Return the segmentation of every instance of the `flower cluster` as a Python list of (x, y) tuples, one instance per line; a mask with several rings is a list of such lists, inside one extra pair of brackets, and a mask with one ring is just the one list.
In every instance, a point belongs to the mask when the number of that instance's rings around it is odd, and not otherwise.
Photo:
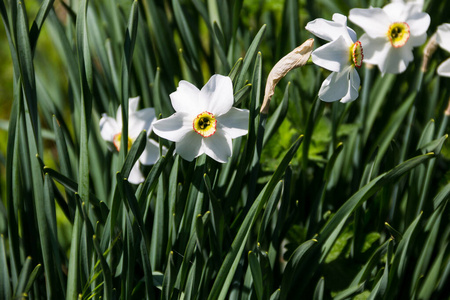
[[(137, 111), (139, 97), (129, 99), (128, 149), (129, 149), (142, 130), (147, 130), (147, 137), (153, 132), (163, 138), (176, 143), (176, 151), (180, 156), (189, 161), (204, 153), (221, 163), (225, 163), (232, 154), (232, 139), (245, 135), (248, 131), (249, 111), (232, 107), (234, 102), (233, 87), (230, 77), (214, 75), (201, 90), (186, 81), (180, 81), (178, 89), (170, 95), (171, 100), (175, 113), (170, 117), (156, 121), (154, 108), (147, 108)], [(103, 114), (99, 125), (102, 138), (108, 142), (112, 151), (120, 151), (122, 135), (122, 116), (121, 107), (119, 106), (115, 119)], [(159, 144), (148, 137), (145, 149), (137, 162), (131, 171), (128, 181), (135, 184), (142, 182), (144, 178), (140, 170), (139, 164), (150, 165), (155, 163), (159, 158)]]
[(347, 102), (355, 100), (358, 96), (360, 81), (359, 76), (355, 69), (360, 67), (363, 61), (373, 65), (377, 65), (382, 74), (389, 73), (397, 74), (403, 72), (413, 59), (412, 49), (425, 43), (427, 36), (426, 32), (430, 24), (430, 16), (422, 11), (423, 1), (407, 1), (397, 0), (381, 8), (360, 9), (356, 8), (350, 10), (348, 19), (355, 24), (362, 28), (365, 32), (357, 42), (355, 31), (347, 27), (347, 18), (339, 14), (333, 14), (333, 21), (328, 21), (321, 19), (317, 19), (308, 23), (306, 29), (320, 38), (330, 42), (315, 50), (311, 55), (312, 60), (315, 64), (333, 72), (323, 82), (319, 92), (319, 98), (324, 101), (336, 101)]
[[(360, 85), (358, 70), (364, 62), (378, 67), (382, 75), (389, 73), (397, 74), (405, 71), (409, 64), (413, 59), (413, 48), (421, 45), (426, 41), (428, 28), (430, 24), (430, 16), (423, 11), (423, 1), (419, 0), (408, 1), (394, 0), (382, 8), (350, 9), (348, 19), (365, 31), (358, 41), (355, 31), (347, 26), (347, 17), (340, 14), (334, 14), (331, 21), (319, 18), (308, 23), (306, 29), (327, 43), (313, 51), (313, 43), (312, 39), (282, 59), (272, 73), (269, 89), (268, 98), (273, 94), (274, 85), (290, 70), (305, 63), (310, 52), (313, 63), (332, 72), (321, 84), (318, 96), (323, 101), (330, 102), (339, 100), (344, 103), (354, 101), (358, 96)], [(159, 144), (150, 138), (151, 131), (160, 137), (175, 143), (176, 153), (186, 160), (191, 161), (204, 153), (218, 162), (226, 163), (232, 155), (232, 140), (247, 134), (249, 121), (249, 110), (234, 108), (233, 84), (229, 77), (216, 74), (200, 89), (185, 80), (180, 81), (177, 90), (169, 95), (175, 112), (170, 116), (156, 121), (154, 108), (147, 108), (137, 111), (139, 98), (130, 98), (129, 103), (129, 135), (127, 144), (129, 149), (141, 130), (146, 130), (148, 136), (146, 148), (131, 172), (129, 182), (141, 183), (144, 179), (138, 164), (154, 164), (159, 158)], [(100, 121), (101, 136), (111, 145), (110, 149), (120, 151), (122, 135), (122, 119), (120, 105), (115, 119), (104, 115)], [(436, 42), (444, 49), (450, 52), (450, 24), (444, 24), (438, 27)], [(438, 68), (437, 73), (442, 76), (450, 76), (450, 59), (446, 59)]]

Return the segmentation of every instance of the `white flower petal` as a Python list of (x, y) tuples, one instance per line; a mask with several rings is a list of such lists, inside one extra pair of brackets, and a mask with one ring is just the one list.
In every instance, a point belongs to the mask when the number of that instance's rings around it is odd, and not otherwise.
[(385, 62), (392, 46), (390, 44), (385, 38), (380, 38), (374, 39), (370, 38), (367, 34), (363, 34), (360, 39), (364, 53), (364, 57), (363, 62), (375, 65), (377, 65), (382, 73), (386, 73), (385, 66)]
[(326, 102), (331, 102), (336, 101), (341, 99), (348, 93), (349, 79), (349, 73), (350, 67), (342, 72), (334, 72), (329, 75), (323, 82), (319, 91), (319, 98)]
[[(425, 36), (426, 38), (426, 33), (429, 27), (431, 21), (430, 16), (426, 13), (416, 13), (414, 14), (408, 18), (407, 23), (410, 29), (410, 32), (411, 36)], [(412, 45), (415, 46), (420, 46), (418, 45)]]
[(349, 20), (360, 27), (372, 38), (382, 37), (386, 37), (387, 31), (389, 27), (392, 22), (389, 18), (387, 14), (380, 8), (375, 8), (363, 9), (355, 8), (350, 10), (349, 15)]
[(113, 142), (114, 136), (119, 133), (121, 132), (121, 125), (123, 124), (118, 124), (114, 118), (109, 117), (105, 114), (103, 114), (103, 115), (99, 122), (100, 131), (102, 138), (106, 141)]
[(349, 83), (347, 94), (339, 101), (343, 103), (347, 103), (353, 101), (358, 98), (359, 92), (360, 82), (360, 78), (358, 73), (354, 67), (353, 66), (349, 72), (350, 76), (350, 85)]
[(410, 48), (411, 49), (414, 47), (420, 46), (420, 45), (424, 44), (427, 38), (426, 32), (425, 34), (424, 34), (417, 36), (412, 36), (412, 34), (404, 47)]
[(143, 176), (142, 171), (141, 173), (139, 166), (140, 168), (139, 162), (136, 162), (132, 169), (131, 170), (129, 175), (127, 179), (130, 183), (134, 184), (138, 184), (143, 182), (145, 179)]
[(450, 24), (448, 23), (446, 23), (439, 26), (438, 25), (437, 34), (436, 40), (440, 47), (449, 52), (450, 52)]
[(408, 17), (412, 12), (411, 10), (413, 6), (409, 6), (402, 2), (398, 2), (396, 3), (390, 3), (384, 6), (382, 9), (389, 17), (392, 23), (393, 22), (406, 22), (406, 21)]
[(142, 130), (147, 130), (147, 135), (151, 133), (153, 121), (154, 123), (156, 119), (154, 108), (146, 108), (129, 115), (129, 122), (128, 133), (129, 137), (133, 139), (137, 138)]
[(131, 98), (129, 98), (129, 114), (131, 114), (137, 111), (138, 106), (140, 98), (138, 95), (137, 97)]
[(165, 139), (172, 141), (177, 142), (181, 140), (190, 132), (194, 132), (193, 127), (193, 119), (187, 114), (182, 112), (178, 112), (165, 119), (158, 120), (153, 123), (153, 132), (159, 136)]
[(192, 114), (196, 114), (200, 113), (197, 108), (198, 108), (198, 104), (200, 91), (197, 87), (190, 83), (183, 80), (179, 82), (179, 85), (176, 91), (170, 94), (171, 103), (173, 107), (176, 112), (189, 112)]
[(120, 124), (121, 127), (122, 125), (122, 116), (121, 105), (119, 105), (116, 112), (116, 120), (118, 124)]
[(228, 159), (232, 154), (232, 144), (231, 137), (227, 136), (227, 135), (220, 132), (216, 132), (213, 136), (206, 138), (202, 139), (203, 145), (203, 151), (209, 156), (215, 160), (222, 163), (227, 163)]
[(450, 77), (450, 58), (446, 60), (438, 66), (437, 71), (438, 75), (448, 77)]
[[(139, 97), (129, 98), (128, 106), (129, 110), (128, 114), (130, 115), (136, 112), (139, 102), (140, 98), (141, 97), (137, 96)], [(117, 109), (116, 115), (116, 119), (117, 123), (122, 124), (122, 114), (121, 105), (119, 105)]]
[(249, 115), (249, 111), (244, 109), (240, 109), (232, 107), (226, 114), (217, 117), (217, 126), (219, 130), (223, 130), (228, 136), (232, 138), (236, 138), (240, 136), (248, 134)]
[(413, 55), (412, 50), (406, 47), (399, 48), (391, 48), (388, 52), (385, 59), (382, 63), (378, 65), (382, 74), (386, 73), (397, 74), (401, 73), (405, 71), (409, 63), (414, 59)]
[(159, 144), (155, 141), (151, 139), (147, 139), (146, 146), (139, 159), (140, 163), (144, 165), (152, 165), (154, 164), (158, 161), (159, 157)]
[[(347, 29), (348, 37), (347, 34), (342, 35), (346, 40), (346, 41), (348, 44), (356, 42), (357, 38), (356, 32), (354, 30), (347, 26), (347, 17), (343, 15), (338, 13), (334, 13), (332, 17), (332, 20), (337, 23), (342, 24), (343, 27)], [(350, 37), (350, 40), (347, 38)]]
[[(307, 23), (305, 29), (309, 31), (316, 36), (327, 41), (332, 41), (336, 39), (340, 36), (348, 36), (347, 26), (340, 23), (334, 21), (330, 21), (320, 18), (314, 20)], [(342, 21), (341, 17), (337, 16), (336, 19)], [(335, 18), (336, 13), (332, 18)]]
[(311, 55), (312, 61), (317, 65), (334, 72), (339, 72), (341, 71), (350, 64), (350, 46), (352, 45), (347, 44), (343, 37), (341, 36), (335, 40), (324, 45), (313, 51)]
[(200, 92), (198, 105), (205, 108), (204, 110), (209, 112), (217, 116), (221, 115), (227, 112), (232, 106), (234, 101), (232, 80), (229, 77), (215, 74), (209, 80), (201, 90)]
[(182, 158), (186, 160), (191, 161), (195, 158), (204, 153), (202, 149), (202, 137), (194, 131), (191, 131), (184, 135), (176, 144), (176, 151)]

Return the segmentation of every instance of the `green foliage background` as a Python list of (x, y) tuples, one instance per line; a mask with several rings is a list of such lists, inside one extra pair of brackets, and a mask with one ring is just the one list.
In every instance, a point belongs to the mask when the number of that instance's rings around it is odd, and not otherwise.
[[(159, 0), (33, 1), (0, 1), (2, 21), (0, 52), (0, 234), (0, 298), (61, 299), (332, 299), (447, 299), (450, 268), (449, 181), (448, 115), (444, 113), (450, 97), (449, 79), (437, 77), (436, 68), (449, 54), (438, 48), (424, 73), (421, 69), (423, 46), (414, 50), (415, 59), (403, 74), (381, 76), (377, 69), (365, 66), (358, 71), (363, 81), (359, 99), (351, 103), (324, 103), (317, 99), (318, 88), (329, 73), (311, 64), (292, 71), (277, 85), (268, 116), (259, 113), (267, 75), (279, 59), (312, 36), (304, 28), (307, 22), (319, 17), (329, 19), (336, 12), (346, 15), (351, 8), (386, 5), (385, 1), (281, 1)], [(180, 80), (188, 80), (200, 88), (214, 73), (229, 75), (233, 80), (236, 106), (250, 110), (249, 135), (233, 141), (233, 156), (227, 164), (220, 164), (203, 155), (190, 164), (173, 154), (174, 146), (161, 140), (170, 152), (153, 166), (143, 167), (147, 181), (136, 187), (125, 180), (146, 143), (142, 133), (129, 151), (123, 146), (120, 153), (110, 153), (100, 135), (98, 125), (102, 112), (112, 116), (120, 104), (125, 108), (129, 97), (141, 95), (141, 107), (152, 107), (165, 118), (173, 112), (168, 95), (175, 90)], [(448, 19), (449, 1), (425, 1), (424, 10), (431, 15), (430, 36)], [(316, 48), (324, 41), (315, 40)], [(361, 35), (359, 28), (348, 23)]]

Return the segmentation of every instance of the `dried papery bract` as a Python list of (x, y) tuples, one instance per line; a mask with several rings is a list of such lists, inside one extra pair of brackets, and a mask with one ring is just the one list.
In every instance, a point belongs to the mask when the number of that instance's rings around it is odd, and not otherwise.
[(428, 64), (429, 60), (433, 54), (436, 50), (438, 46), (438, 44), (436, 40), (436, 33), (434, 33), (430, 38), (425, 47), (423, 54), (423, 58), (421, 68), (422, 72), (426, 72), (428, 68)]
[(269, 106), (271, 97), (273, 96), (275, 87), (280, 80), (285, 77), (288, 72), (295, 68), (301, 67), (306, 64), (310, 56), (313, 49), (314, 39), (311, 38), (285, 56), (280, 60), (277, 63), (272, 69), (268, 77), (265, 88), (265, 93), (263, 103), (260, 112), (263, 114), (268, 114)]
[(449, 99), (447, 108), (444, 113), (446, 116), (450, 116), (450, 99)]

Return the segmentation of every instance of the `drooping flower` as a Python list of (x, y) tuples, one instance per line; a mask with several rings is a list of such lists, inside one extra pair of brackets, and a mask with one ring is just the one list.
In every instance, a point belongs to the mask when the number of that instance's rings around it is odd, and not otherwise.
[(245, 135), (248, 131), (249, 111), (232, 107), (234, 101), (232, 81), (229, 77), (216, 74), (212, 76), (201, 90), (186, 81), (180, 81), (177, 90), (170, 95), (172, 105), (175, 111), (173, 115), (157, 121), (153, 124), (153, 131), (161, 137), (176, 143), (176, 152), (183, 158), (190, 161), (204, 153), (219, 162), (225, 163), (232, 154), (232, 139)]
[[(438, 25), (436, 40), (440, 47), (449, 52), (450, 52), (450, 23), (446, 23), (439, 26)], [(448, 58), (448, 59), (441, 63), (438, 68), (437, 71), (438, 75), (448, 77), (450, 77), (450, 58)]]
[(413, 59), (412, 49), (423, 44), (426, 40), (426, 32), (430, 24), (430, 17), (427, 13), (419, 11), (416, 6), (410, 3), (398, 2), (387, 4), (383, 8), (355, 9), (351, 9), (349, 15), (349, 20), (362, 28), (365, 32), (360, 39), (365, 48), (365, 62), (372, 64), (377, 65), (382, 74), (389, 73), (397, 74), (403, 72)]
[[(134, 141), (138, 137), (142, 130), (146, 130), (148, 136), (151, 132), (153, 122), (156, 120), (154, 108), (147, 108), (137, 111), (137, 107), (139, 102), (139, 97), (129, 99), (128, 141), (128, 150), (130, 149)], [(102, 116), (99, 123), (100, 131), (102, 138), (109, 143), (109, 148), (114, 151), (120, 151), (122, 135), (122, 115), (121, 106), (119, 106), (117, 110), (116, 117), (115, 119), (104, 114)], [(130, 183), (137, 184), (143, 182), (145, 178), (140, 170), (139, 164), (150, 165), (155, 163), (159, 158), (159, 144), (151, 139), (147, 139), (147, 143), (145, 148), (139, 159), (133, 167), (130, 173), (128, 180)]]
[(347, 27), (347, 17), (337, 13), (332, 16), (332, 21), (325, 20), (320, 18), (312, 21), (306, 25), (306, 29), (318, 37), (330, 42), (312, 52), (311, 56), (312, 60), (315, 64), (333, 72), (323, 81), (319, 93), (319, 98), (324, 101), (329, 102), (339, 100), (344, 103), (355, 100), (358, 96), (358, 92), (360, 85), (360, 78), (355, 68), (360, 68), (363, 60), (363, 44), (357, 40), (356, 34), (351, 28)]

